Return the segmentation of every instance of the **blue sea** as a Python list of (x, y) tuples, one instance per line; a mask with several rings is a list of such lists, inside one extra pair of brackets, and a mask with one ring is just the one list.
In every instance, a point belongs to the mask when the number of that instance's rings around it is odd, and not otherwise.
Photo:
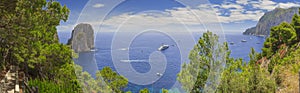
[[(95, 45), (96, 51), (80, 53), (78, 59), (74, 59), (75, 63), (81, 65), (84, 71), (90, 72), (94, 78), (95, 72), (102, 69), (103, 67), (108, 66), (112, 68), (120, 74), (124, 76), (129, 79), (129, 83), (127, 87), (122, 90), (127, 91), (132, 91), (133, 93), (137, 93), (140, 89), (147, 88), (153, 93), (158, 93), (163, 88), (168, 89), (172, 89), (172, 91), (183, 91), (180, 89), (180, 85), (176, 79), (177, 75), (180, 71), (181, 66), (183, 62), (188, 62), (188, 55), (189, 51), (194, 47), (188, 44), (196, 44), (197, 40), (201, 37), (202, 33), (198, 33), (188, 34), (183, 33), (173, 34), (174, 36), (169, 36), (165, 34), (156, 32), (148, 32), (140, 34), (134, 37), (134, 39), (130, 41), (130, 44), (126, 44), (128, 43), (125, 32), (120, 34), (120, 37), (124, 36), (124, 40), (120, 39), (116, 39), (113, 32), (98, 32), (95, 36)], [(251, 36), (242, 35), (241, 33), (231, 33), (225, 35), (226, 41), (234, 43), (232, 44), (228, 44), (231, 51), (231, 57), (238, 58), (243, 58), (246, 63), (249, 59), (248, 55), (252, 46), (257, 52), (261, 52), (261, 48), (263, 47), (263, 43), (265, 39), (263, 37)], [(61, 43), (67, 43), (67, 41), (70, 37), (71, 33), (69, 32), (59, 32), (59, 38)], [(162, 44), (167, 44), (171, 46), (164, 51), (156, 51)], [(184, 38), (192, 38), (196, 40), (189, 40)], [(241, 40), (245, 40), (248, 42), (241, 42)], [(174, 39), (174, 37), (181, 38), (179, 39)], [(160, 75), (156, 75), (159, 73)]]

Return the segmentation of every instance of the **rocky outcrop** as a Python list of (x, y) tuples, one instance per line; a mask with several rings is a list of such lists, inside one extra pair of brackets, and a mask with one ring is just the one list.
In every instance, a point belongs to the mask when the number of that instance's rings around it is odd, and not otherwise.
[(250, 35), (263, 36), (267, 36), (271, 33), (270, 32), (271, 27), (276, 26), (283, 22), (291, 22), (292, 18), (294, 14), (298, 13), (299, 8), (297, 7), (292, 7), (294, 8), (285, 9), (281, 8), (277, 8), (271, 11), (266, 13), (261, 17), (256, 26), (248, 29), (244, 32), (242, 33), (245, 35)]
[(76, 52), (78, 53), (79, 52), (92, 51), (90, 50), (94, 48), (94, 31), (91, 25), (89, 24), (85, 24), (81, 23), (76, 26), (72, 32), (72, 36), (71, 37), (68, 41), (68, 45), (71, 45), (72, 49)]

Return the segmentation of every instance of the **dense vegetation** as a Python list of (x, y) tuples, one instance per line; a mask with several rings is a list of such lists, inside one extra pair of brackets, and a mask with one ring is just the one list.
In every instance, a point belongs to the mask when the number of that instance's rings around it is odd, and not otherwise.
[(106, 67), (96, 73), (96, 78), (91, 77), (90, 73), (83, 72), (81, 67), (74, 64), (72, 58), (76, 56), (70, 47), (70, 46), (59, 43), (56, 28), (59, 25), (60, 21), (66, 21), (69, 14), (69, 9), (65, 6), (61, 6), (59, 2), (42, 0), (2, 0), (0, 3), (0, 19), (1, 17), (0, 26), (0, 55), (1, 64), (0, 62), (1, 71), (6, 71), (11, 66), (15, 66), (19, 69), (20, 73), (24, 73), (25, 77), (23, 80), (25, 84), (28, 84), (26, 92), (33, 92), (33, 90), (38, 89), (38, 92), (45, 93), (80, 93), (84, 92), (103, 93), (110, 93), (112, 92), (121, 93), (122, 88), (126, 87), (129, 81), (124, 77), (119, 75), (110, 68)]
[[(106, 67), (96, 73), (95, 79), (88, 72), (83, 72), (81, 67), (74, 64), (72, 58), (74, 54), (69, 46), (59, 43), (56, 28), (61, 21), (66, 21), (69, 14), (69, 9), (65, 6), (61, 6), (59, 2), (42, 0), (1, 0), (0, 5), (0, 69), (2, 71), (9, 69), (9, 66), (16, 66), (24, 74), (26, 78), (24, 82), (30, 86), (39, 88), (39, 92), (54, 93), (80, 93), (84, 92), (105, 93), (110, 93), (112, 92), (121, 93), (123, 88), (127, 86), (128, 80), (124, 77), (119, 75), (110, 68)], [(298, 78), (297, 74), (300, 67), (300, 16), (295, 13), (291, 23), (284, 22), (279, 25), (272, 28), (269, 37), (266, 39), (262, 53), (257, 53), (253, 48), (249, 54), (250, 60), (248, 63), (241, 60), (243, 59), (236, 59), (229, 57), (230, 53), (227, 43), (218, 43), (218, 36), (211, 32), (207, 32), (203, 34), (198, 43), (190, 53), (189, 58), (191, 62), (183, 64), (182, 70), (178, 75), (178, 80), (182, 85), (184, 90), (194, 93), (205, 92), (255, 92), (298, 92)], [(142, 89), (139, 93), (149, 93), (149, 89)], [(162, 89), (162, 93), (167, 93), (167, 90)], [(195, 72), (197, 75), (195, 78)]]
[(109, 68), (105, 68), (97, 73), (97, 76), (94, 80), (88, 72), (82, 72), (81, 67), (75, 65), (72, 59), (73, 52), (69, 46), (59, 43), (56, 28), (59, 25), (60, 21), (66, 21), (69, 14), (69, 9), (65, 6), (61, 6), (59, 2), (42, 0), (2, 0), (0, 3), (0, 19), (1, 17), (0, 26), (0, 62), (1, 71), (9, 70), (9, 66), (16, 66), (20, 72), (25, 74), (24, 82), (30, 86), (26, 88), (28, 92), (33, 92), (30, 87), (36, 87), (40, 93), (67, 93), (96, 92), (105, 93), (115, 91), (120, 92), (123, 87), (127, 85), (128, 82), (126, 78), (118, 75)]
[[(217, 76), (221, 73), (216, 73), (223, 69), (222, 65), (226, 65), (222, 63), (224, 58), (225, 60), (227, 54), (227, 58), (229, 53), (226, 53), (227, 49), (228, 51), (227, 43), (221, 44), (219, 44), (217, 35), (212, 33), (213, 32), (205, 32), (198, 42), (198, 44), (194, 46), (193, 50), (191, 50), (189, 57), (190, 61), (188, 64), (184, 63), (181, 71), (178, 75), (178, 79), (181, 83), (183, 85), (183, 89), (184, 89), (188, 92), (197, 92), (201, 91), (211, 92), (216, 89), (204, 89), (205, 84), (206, 86), (206, 81), (208, 80), (213, 83), (218, 83), (219, 81), (218, 77)], [(216, 85), (211, 85), (212, 87), (216, 87)], [(217, 72), (213, 74), (209, 73), (212, 72)], [(198, 75), (197, 77), (195, 74), (196, 72)], [(212, 79), (212, 77), (216, 78), (217, 79)], [(209, 77), (211, 79), (213, 80), (209, 80)]]
[[(295, 14), (292, 19), (291, 23), (284, 22), (277, 26), (271, 28), (270, 36), (266, 40), (262, 49), (262, 53), (257, 53), (252, 47), (250, 55), (249, 53), (250, 61), (248, 62), (243, 62), (242, 59), (234, 59), (229, 57), (230, 53), (227, 44), (218, 44), (218, 37), (210, 32), (205, 32), (198, 42), (198, 43), (190, 53), (189, 58), (190, 62), (182, 65), (182, 71), (178, 74), (178, 78), (179, 82), (183, 85), (183, 89), (188, 92), (194, 93), (207, 92), (206, 87), (212, 84), (220, 84), (216, 87), (215, 92), (226, 93), (241, 93), (253, 93), (288, 92), (298, 92), (299, 88), (298, 84), (299, 78), (297, 74), (300, 68), (300, 25), (300, 15)], [(221, 73), (221, 79), (220, 83), (213, 82), (209, 81), (208, 75), (215, 74), (214, 70), (210, 69), (215, 66), (217, 59), (218, 61), (218, 56), (214, 56), (212, 55), (224, 54), (226, 55), (225, 59), (226, 63), (225, 69)], [(220, 49), (224, 49), (228, 51), (212, 52), (216, 46)], [(199, 73), (195, 77), (194, 73)], [(209, 77), (212, 78), (218, 78), (216, 77)]]
[[(52, 92), (59, 91), (67, 93), (71, 91), (80, 93), (81, 89), (75, 75), (72, 58), (72, 51), (69, 46), (64, 45), (59, 43), (56, 28), (59, 25), (60, 21), (66, 21), (68, 17), (69, 10), (66, 6), (62, 6), (57, 2), (48, 2), (45, 0), (2, 0), (0, 3), (1, 12), (0, 15), (1, 19), (0, 26), (0, 41), (1, 45), (0, 50), (1, 70), (9, 69), (6, 67), (13, 65), (19, 68), (19, 70), (25, 73), (25, 77), (28, 78), (29, 82), (31, 86), (39, 86), (41, 85), (46, 87), (39, 87), (40, 92)], [(59, 85), (60, 86), (52, 87), (55, 85)]]

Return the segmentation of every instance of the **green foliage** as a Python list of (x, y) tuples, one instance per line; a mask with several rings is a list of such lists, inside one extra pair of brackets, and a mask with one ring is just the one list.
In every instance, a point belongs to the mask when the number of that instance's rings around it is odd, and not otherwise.
[(12, 65), (19, 66), (20, 70), (25, 72), (26, 78), (30, 79), (29, 83), (33, 86), (39, 86), (39, 91), (49, 93), (61, 93), (59, 92), (68, 93), (73, 93), (82, 92), (78, 80), (76, 79), (72, 57), (72, 51), (69, 46), (65, 45), (59, 43), (57, 33), (56, 26), (58, 26), (61, 21), (66, 21), (68, 17), (69, 13), (69, 9), (65, 6), (61, 6), (59, 2), (54, 1), (40, 0), (2, 0), (0, 4), (0, 58), (2, 66)]
[(72, 89), (72, 91), (76, 92), (80, 92), (82, 91), (82, 87), (81, 89), (80, 83), (77, 78), (75, 71), (74, 72), (75, 64), (73, 63), (69, 63), (71, 64), (65, 64), (60, 67), (62, 68), (59, 68), (58, 73), (57, 71), (55, 75), (54, 73), (55, 77), (54, 76), (53, 81), (56, 81), (56, 83), (65, 88)]
[[(220, 72), (222, 68), (225, 64), (222, 64), (222, 60), (223, 62), (226, 56), (226, 59), (230, 53), (228, 50), (227, 43), (222, 44), (224, 45), (219, 44), (217, 35), (212, 33), (213, 32), (207, 32), (202, 34), (204, 35), (199, 39), (198, 44), (194, 46), (193, 50), (191, 50), (189, 57), (190, 61), (189, 63), (185, 63), (182, 65), (182, 69), (178, 75), (177, 79), (181, 84), (183, 88), (186, 92), (190, 92), (195, 93), (202, 91), (212, 92), (217, 85), (213, 84), (217, 84), (219, 75), (218, 72)], [(210, 86), (206, 86), (207, 90), (203, 89), (207, 81), (211, 82)], [(211, 79), (208, 79), (209, 75)]]
[(270, 73), (264, 69), (259, 67), (259, 65), (253, 65), (255, 66), (250, 66), (243, 71), (245, 73), (249, 73), (247, 77), (249, 78), (245, 80), (248, 80), (249, 84), (249, 91), (247, 92), (262, 93), (266, 93), (275, 92), (276, 88), (276, 84), (274, 78), (270, 76)]
[(264, 48), (262, 49), (263, 51), (263, 56), (267, 56), (265, 57), (269, 58), (279, 49), (281, 45), (285, 44), (290, 45), (295, 43), (297, 39), (297, 36), (296, 31), (293, 27), (293, 26), (288, 23), (284, 22), (279, 25), (271, 28), (270, 36), (267, 39), (264, 44)]
[[(297, 92), (292, 89), (297, 89), (297, 83), (290, 82), (290, 80), (287, 80), (286, 77), (293, 77), (297, 76), (297, 73), (299, 69), (299, 50), (297, 45), (300, 40), (296, 38), (299, 35), (296, 28), (298, 16), (295, 15), (292, 24), (289, 24), (285, 22), (279, 25), (272, 28), (271, 32), (270, 37), (268, 37), (264, 44), (264, 46), (262, 54), (256, 53), (252, 47), (251, 51), (249, 55), (250, 59), (248, 64), (239, 60), (231, 61), (233, 60), (227, 60), (227, 67), (223, 73), (221, 85), (219, 87), (218, 92), (233, 92), (231, 93), (239, 92), (243, 92), (264, 93), (277, 92), (278, 89), (287, 90), (286, 92)], [(264, 60), (263, 64), (257, 63), (259, 59)], [(292, 71), (295, 74), (291, 74)], [(298, 49), (295, 51), (293, 50)], [(266, 67), (263, 66), (266, 65)]]
[(30, 80), (29, 82), (29, 86), (32, 87), (37, 87), (39, 92), (40, 93), (81, 93), (80, 91), (72, 89), (72, 87), (64, 86), (56, 83), (52, 81), (43, 80), (33, 79), (35, 80)]
[[(265, 69), (260, 67), (261, 66), (255, 62), (262, 58), (261, 54), (254, 52), (256, 51), (252, 48), (249, 55), (250, 59), (249, 63), (243, 62), (242, 59), (238, 59), (234, 60), (235, 59), (229, 57), (230, 53), (228, 49), (227, 43), (221, 45), (217, 43), (218, 37), (209, 32), (203, 34), (198, 43), (190, 53), (189, 58), (191, 63), (186, 63), (182, 65), (182, 69), (177, 78), (183, 87), (187, 92), (196, 93), (204, 92), (205, 90), (204, 88), (209, 79), (208, 78), (214, 70), (210, 68), (214, 66), (220, 67), (220, 65), (211, 65), (214, 63), (218, 63), (217, 59), (218, 57), (212, 55), (226, 55), (224, 59), (226, 62), (226, 66), (224, 70), (219, 70), (221, 74), (220, 73), (221, 78), (220, 85), (215, 87), (217, 87), (216, 92), (225, 93), (241, 93), (239, 92), (245, 93), (252, 92), (256, 93), (275, 92), (276, 90), (276, 85), (275, 78), (271, 76), (269, 72)], [(198, 76), (196, 78), (194, 73), (198, 73)], [(214, 51), (217, 49), (224, 49), (219, 51)], [(216, 78), (217, 73), (213, 78)], [(281, 41), (284, 42), (290, 42), (289, 41)]]
[(140, 89), (139, 93), (150, 93), (150, 92), (147, 88), (145, 88), (141, 90)]
[[(241, 70), (242, 65), (243, 61), (240, 59), (235, 61), (233, 60), (231, 60), (227, 61), (227, 63), (226, 68), (222, 74), (222, 81), (219, 86), (218, 92), (224, 92), (226, 93), (232, 91), (237, 91), (241, 89), (242, 89), (246, 90), (245, 86), (239, 86), (242, 85), (247, 85), (247, 82), (240, 82), (244, 80), (245, 80), (245, 76), (244, 75), (246, 74), (242, 74), (239, 70)], [(234, 87), (236, 88), (233, 88)], [(237, 89), (238, 88), (240, 89)]]
[(249, 62), (250, 65), (255, 65), (257, 60), (261, 58), (259, 53), (256, 52), (254, 48), (251, 48), (251, 50), (249, 56), (250, 59)]
[(83, 91), (87, 92), (91, 92), (96, 91), (96, 87), (98, 87), (97, 84), (97, 83), (91, 76), (88, 72), (83, 72), (82, 74), (83, 82), (86, 87), (83, 87)]
[(291, 25), (295, 28), (297, 35), (298, 40), (300, 40), (300, 18), (298, 14), (295, 14), (292, 19)]
[[(0, 53), (4, 53), (2, 60), (10, 64), (19, 64), (22, 68), (22, 66), (29, 67), (33, 69), (38, 69), (35, 71), (41, 71), (40, 68), (34, 68), (39, 67), (45, 63), (51, 64), (56, 62), (62, 64), (71, 62), (71, 54), (70, 50), (67, 46), (59, 44), (57, 35), (56, 26), (58, 26), (61, 20), (66, 21), (68, 17), (69, 11), (66, 6), (62, 6), (57, 2), (48, 2), (45, 0), (17, 0), (19, 1), (14, 0), (10, 1), (6, 0), (0, 3), (1, 6), (5, 4), (10, 3), (8, 7), (1, 7), (1, 20), (0, 24), (1, 28), (0, 31), (1, 49)], [(48, 65), (54, 67), (58, 65), (56, 65)], [(60, 50), (54, 50), (58, 48)], [(9, 55), (11, 57), (5, 57)], [(60, 58), (68, 59), (64, 60)], [(7, 53), (3, 52), (10, 51)], [(33, 74), (37, 72), (32, 72)]]
[[(104, 80), (103, 77), (98, 74), (96, 74), (96, 75), (97, 89), (95, 89), (101, 93), (109, 93), (113, 92), (110, 86), (108, 85), (107, 84)], [(129, 91), (128, 93), (130, 93)], [(99, 71), (98, 72), (99, 74)]]
[(276, 65), (280, 65), (282, 61), (281, 61), (279, 53), (275, 53), (277, 54), (274, 54), (272, 58), (271, 58), (269, 63), (268, 66), (268, 70), (271, 74), (272, 73), (274, 68)]
[(102, 77), (98, 74), (97, 74), (95, 79), (92, 77), (91, 76), (88, 72), (82, 72), (82, 68), (78, 65), (76, 65), (75, 68), (75, 72), (77, 76), (77, 78), (79, 81), (81, 87), (84, 93), (112, 93), (112, 89), (105, 83)]
[(291, 53), (287, 55), (287, 56), (282, 59), (278, 60), (279, 62), (278, 64), (282, 65), (280, 66), (292, 65), (292, 69), (291, 67), (293, 73), (296, 74), (299, 72), (300, 66), (300, 50), (299, 48), (294, 51), (291, 51)]
[(162, 93), (168, 93), (168, 90), (166, 89), (162, 89)]
[(81, 87), (73, 69), (74, 69), (74, 64), (64, 64), (59, 70), (56, 75), (56, 79), (55, 77), (54, 80), (40, 79), (34, 79), (29, 81), (29, 86), (36, 87), (36, 86), (38, 87), (38, 91), (42, 93), (71, 93), (69, 92), (76, 93), (81, 93), (82, 91)]
[[(285, 76), (295, 77), (300, 67), (300, 54), (299, 50), (300, 30), (300, 18), (296, 13), (292, 20), (291, 24), (284, 22), (279, 25), (272, 28), (269, 36), (266, 40), (262, 49), (263, 53), (256, 53), (253, 47), (249, 55), (250, 59), (249, 63), (243, 62), (242, 59), (238, 59), (234, 60), (233, 58), (226, 57), (226, 67), (224, 71), (222, 71), (222, 79), (217, 91), (221, 93), (266, 93), (277, 92), (277, 89), (281, 88), (290, 92), (295, 92), (297, 91), (288, 89), (297, 89), (297, 83), (290, 82)], [(215, 47), (210, 47), (216, 45), (214, 40), (216, 36), (213, 36), (208, 33), (204, 33), (202, 37), (194, 48), (190, 53), (189, 58), (191, 63), (184, 63), (182, 66), (182, 71), (178, 75), (178, 80), (186, 91), (194, 93), (197, 92), (205, 92), (203, 88), (207, 81), (206, 81), (211, 72), (212, 71), (210, 67), (212, 67), (209, 62), (214, 58), (212, 53), (221, 53), (223, 52), (213, 52)], [(197, 78), (193, 77), (194, 73), (198, 73)], [(223, 49), (228, 49), (227, 45), (225, 44)], [(209, 40), (207, 36), (212, 36)], [(225, 54), (230, 55), (229, 51)], [(259, 63), (261, 61), (264, 63)]]
[[(283, 92), (290, 93), (294, 92), (298, 92), (299, 84), (298, 86), (299, 82), (298, 81), (300, 65), (300, 50), (299, 48), (293, 51), (291, 51), (283, 58), (279, 58), (273, 57), (273, 58), (269, 60), (274, 61), (275, 65), (273, 65), (273, 67), (272, 74), (275, 79), (278, 90), (279, 89)], [(289, 49), (294, 49), (292, 48), (291, 48)]]
[(291, 24), (284, 22), (279, 25), (272, 28), (270, 34), (270, 35), (267, 39), (264, 44), (264, 48), (262, 48), (262, 55), (270, 59), (270, 63), (268, 65), (268, 71), (271, 73), (276, 65), (281, 65), (286, 64), (285, 61), (283, 61), (279, 58), (282, 57), (287, 53), (285, 52), (289, 52), (286, 48), (290, 47), (294, 47), (298, 46), (296, 44), (299, 42), (300, 38), (300, 20), (298, 15), (296, 14), (295, 14), (292, 19), (292, 20)]
[(222, 74), (222, 80), (218, 88), (218, 92), (223, 93), (252, 93), (250, 92), (259, 93), (264, 93), (275, 92), (275, 88), (276, 86), (275, 81), (266, 70), (259, 67), (260, 66), (254, 63), (256, 59), (256, 57), (254, 55), (258, 54), (254, 51), (253, 47), (251, 50), (251, 53), (249, 54), (250, 58), (249, 64), (244, 64), (246, 63), (241, 60), (243, 59), (231, 60), (227, 60), (227, 66), (223, 73)]
[(128, 80), (124, 77), (117, 74), (116, 72), (112, 71), (113, 70), (109, 67), (105, 67), (100, 71), (95, 74), (99, 77), (100, 76), (104, 77), (103, 78), (103, 79), (106, 83), (108, 85), (116, 92), (118, 93), (121, 92), (121, 89), (127, 86), (128, 82)]
[[(83, 92), (90, 93), (111, 93), (113, 92), (118, 93), (122, 93), (121, 89), (127, 86), (128, 82), (128, 80), (124, 77), (119, 75), (115, 72), (109, 67), (105, 67), (101, 70), (96, 72), (96, 78), (94, 78), (87, 72), (82, 72), (82, 68), (80, 66), (76, 65), (75, 68), (75, 72), (79, 81), (80, 85), (82, 88)], [(127, 92), (130, 93), (130, 91)]]
[(284, 22), (282, 23), (278, 26), (276, 26), (271, 29), (272, 33), (270, 36), (271, 37), (275, 37), (273, 38), (277, 39), (277, 40), (276, 44), (277, 42), (280, 43), (289, 44), (293, 44), (297, 37), (296, 32), (292, 25), (291, 25), (288, 23)]

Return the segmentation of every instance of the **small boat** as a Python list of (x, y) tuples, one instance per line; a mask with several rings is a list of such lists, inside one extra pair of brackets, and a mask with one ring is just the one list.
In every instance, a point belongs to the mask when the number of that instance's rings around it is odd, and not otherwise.
[(234, 43), (235, 42), (230, 42), (230, 45), (233, 45)]
[(240, 41), (242, 42), (248, 42), (244, 39), (242, 40)]
[(159, 47), (158, 50), (161, 51), (165, 50), (169, 48), (169, 45), (163, 45)]
[(98, 51), (96, 50), (98, 49), (94, 48), (89, 51), (93, 52)]
[(161, 73), (157, 73), (156, 72), (157, 76), (162, 76), (162, 74)]
[(123, 51), (128, 50), (128, 48), (121, 48), (117, 50), (122, 50)]

